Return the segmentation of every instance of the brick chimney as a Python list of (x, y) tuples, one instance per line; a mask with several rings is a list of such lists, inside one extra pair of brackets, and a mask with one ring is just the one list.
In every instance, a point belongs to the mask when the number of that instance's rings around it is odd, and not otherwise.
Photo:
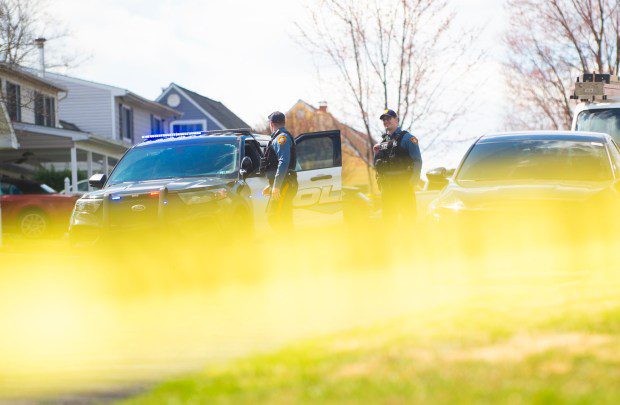
[(327, 109), (328, 105), (326, 101), (320, 101), (319, 104), (319, 111), (325, 113), (327, 112)]

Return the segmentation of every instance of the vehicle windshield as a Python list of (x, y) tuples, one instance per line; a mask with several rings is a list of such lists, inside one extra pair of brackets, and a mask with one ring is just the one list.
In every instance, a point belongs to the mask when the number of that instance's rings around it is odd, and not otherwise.
[(477, 143), (467, 156), (457, 176), (457, 181), (531, 180), (580, 181), (603, 181), (612, 179), (612, 175), (610, 163), (606, 149), (602, 142), (591, 142), (560, 140), (515, 140), (505, 141), (500, 140)]
[(174, 178), (197, 177), (230, 177), (237, 171), (238, 153), (238, 145), (234, 143), (216, 142), (201, 142), (203, 143), (161, 144), (156, 144), (135, 148), (129, 151), (117, 165), (110, 177), (109, 184), (116, 184), (124, 182), (142, 181)]
[(620, 109), (616, 108), (611, 109), (595, 109), (582, 111), (578, 116), (576, 123), (576, 130), (579, 131), (600, 132), (608, 134), (617, 142), (620, 142)]

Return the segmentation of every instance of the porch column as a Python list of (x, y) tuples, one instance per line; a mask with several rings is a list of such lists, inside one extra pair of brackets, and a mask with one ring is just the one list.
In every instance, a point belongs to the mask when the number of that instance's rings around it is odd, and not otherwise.
[(103, 164), (103, 172), (107, 177), (109, 174), (109, 169), (108, 156), (106, 155), (104, 155)]
[[(92, 162), (93, 154), (91, 151), (87, 151), (87, 180), (88, 178), (89, 180), (93, 173), (92, 166), (93, 168)], [(92, 191), (90, 185), (88, 185), (88, 191)]]
[(73, 193), (77, 193), (78, 172), (77, 153), (77, 149), (75, 146), (71, 148), (71, 178), (72, 184), (71, 189)]
[(93, 160), (93, 154), (91, 151), (87, 151), (87, 175), (89, 179), (92, 176), (93, 172), (93, 164), (92, 166)]

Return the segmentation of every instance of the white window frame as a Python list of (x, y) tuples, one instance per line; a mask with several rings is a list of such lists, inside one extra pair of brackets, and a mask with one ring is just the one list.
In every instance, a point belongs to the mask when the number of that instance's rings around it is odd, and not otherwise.
[(198, 124), (202, 124), (203, 128), (203, 132), (208, 130), (207, 125), (207, 120), (205, 119), (197, 119), (195, 120), (177, 120), (170, 122), (169, 127), (169, 132), (172, 133), (173, 131), (173, 126), (176, 125), (183, 125)]

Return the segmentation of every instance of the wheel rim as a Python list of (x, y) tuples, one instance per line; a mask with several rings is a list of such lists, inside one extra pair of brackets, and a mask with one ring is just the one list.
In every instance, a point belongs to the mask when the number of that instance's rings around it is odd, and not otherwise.
[(44, 233), (46, 229), (47, 224), (45, 218), (41, 215), (37, 213), (30, 213), (23, 216), (21, 223), (21, 230), (23, 235), (29, 238), (34, 238), (41, 237)]

